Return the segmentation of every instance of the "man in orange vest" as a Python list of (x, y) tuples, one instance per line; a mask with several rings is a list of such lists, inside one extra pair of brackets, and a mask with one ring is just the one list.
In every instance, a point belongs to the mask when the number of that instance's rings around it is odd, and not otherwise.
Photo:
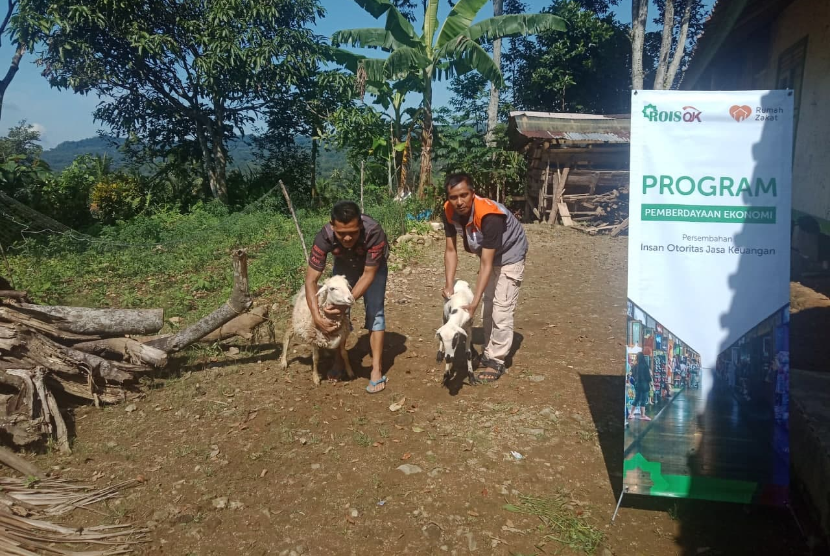
[(528, 245), (525, 233), (519, 221), (502, 205), (492, 200), (476, 195), (472, 177), (464, 172), (448, 175), (445, 184), (448, 200), (444, 206), (444, 222), (446, 241), (444, 260), (445, 268), (445, 286), (442, 293), (445, 299), (452, 295), (458, 261), (457, 238), (462, 237), (464, 250), (480, 257), (479, 272), (472, 303), (466, 308), (473, 317), (479, 305), (483, 299), (484, 351), (479, 364), (486, 368), (476, 377), (483, 381), (496, 381), (506, 370), (504, 363), (513, 341), (514, 315), (522, 282)]

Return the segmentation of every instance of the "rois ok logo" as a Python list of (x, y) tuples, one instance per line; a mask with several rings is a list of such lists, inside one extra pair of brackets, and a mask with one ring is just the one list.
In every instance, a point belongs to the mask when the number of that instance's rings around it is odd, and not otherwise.
[(642, 113), (645, 118), (652, 122), (673, 123), (671, 122), (701, 123), (701, 111), (692, 106), (684, 106), (682, 110), (670, 111), (659, 110), (655, 104), (648, 104), (643, 109)]

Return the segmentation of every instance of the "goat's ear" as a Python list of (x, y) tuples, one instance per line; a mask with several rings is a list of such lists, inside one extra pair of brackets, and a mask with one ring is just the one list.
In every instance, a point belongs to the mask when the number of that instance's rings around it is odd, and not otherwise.
[(453, 336), (452, 345), (453, 349), (455, 349), (457, 347), (459, 339), (460, 334), (457, 331)]
[(444, 358), (444, 354), (442, 351), (438, 350), (437, 353), (436, 361), (439, 362), (441, 362)]
[(467, 336), (467, 332), (464, 329), (459, 327), (457, 331), (457, 334), (459, 334), (465, 338), (466, 340)]

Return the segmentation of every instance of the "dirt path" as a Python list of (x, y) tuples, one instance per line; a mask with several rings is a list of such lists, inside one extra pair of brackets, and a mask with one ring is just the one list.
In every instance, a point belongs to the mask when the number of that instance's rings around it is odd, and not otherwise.
[[(442, 387), (432, 337), (440, 321), (441, 245), (427, 244), (420, 263), (390, 277), (386, 355), (389, 381), (386, 393), (366, 395), (369, 357), (363, 358), (359, 381), (312, 388), (308, 351), (299, 347), (286, 374), (278, 370), (276, 350), (268, 349), (196, 364), (131, 406), (78, 410), (76, 450), (71, 457), (43, 456), (38, 464), (58, 467), (63, 476), (102, 484), (141, 474), (147, 482), (107, 508), (111, 519), (146, 524), (151, 530), (145, 554), (310, 554), (581, 554), (604, 538), (595, 551), (600, 555), (803, 554), (807, 551), (788, 512), (691, 502), (637, 501), (636, 508), (624, 507), (614, 526), (609, 526), (622, 468), (622, 377), (625, 310), (625, 240), (586, 236), (568, 230), (530, 227), (531, 249), (517, 319), (519, 346), (511, 371), (495, 385)], [(475, 259), (463, 258), (458, 276), (474, 282)], [(368, 350), (365, 336), (353, 352), (354, 363)], [(545, 518), (563, 522), (564, 532), (544, 527)], [(388, 406), (405, 395), (404, 409), (393, 413)], [(552, 539), (572, 535), (564, 544)]]

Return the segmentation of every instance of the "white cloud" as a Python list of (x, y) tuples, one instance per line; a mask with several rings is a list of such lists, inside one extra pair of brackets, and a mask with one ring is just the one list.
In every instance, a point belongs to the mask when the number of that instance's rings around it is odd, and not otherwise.
[(40, 133), (41, 137), (45, 136), (46, 132), (46, 127), (42, 124), (38, 123), (34, 123), (30, 124), (33, 130)]

